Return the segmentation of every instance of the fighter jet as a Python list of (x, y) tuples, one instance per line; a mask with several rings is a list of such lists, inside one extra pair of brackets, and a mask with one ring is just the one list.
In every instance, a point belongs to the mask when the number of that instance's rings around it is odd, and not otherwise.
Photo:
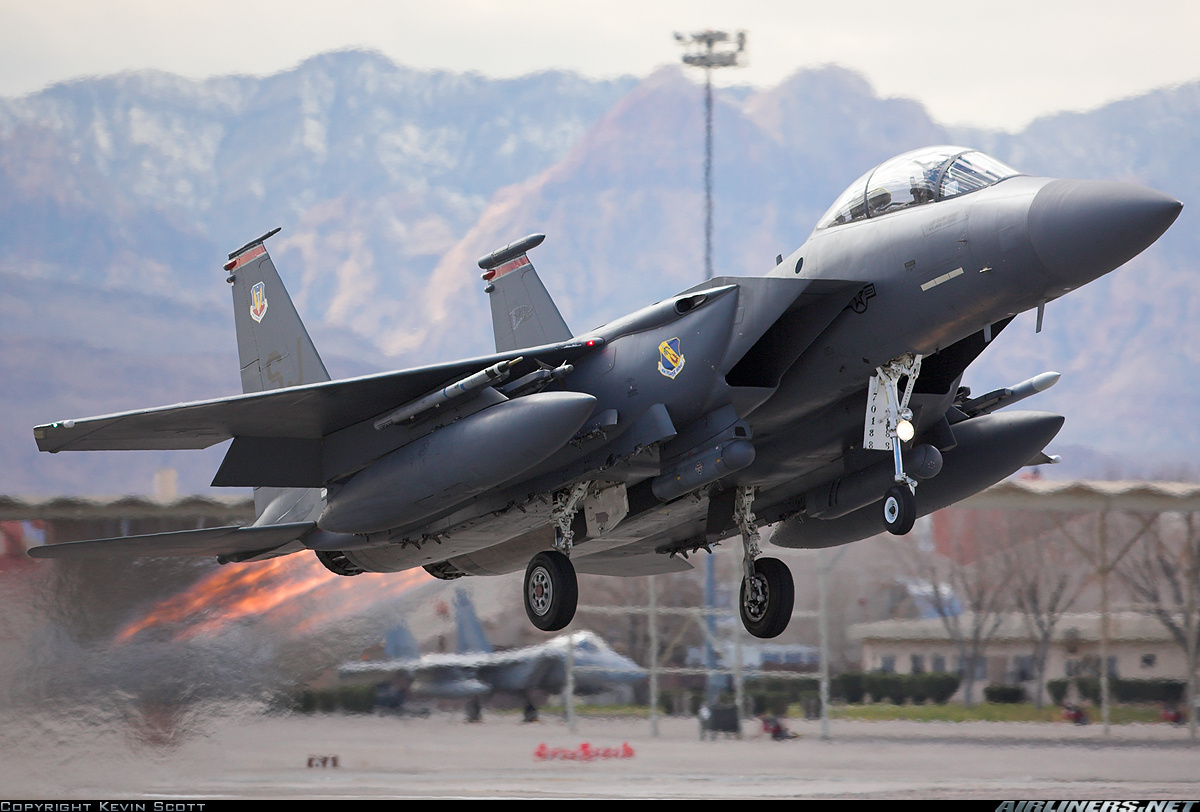
[(592, 330), (575, 333), (567, 326), (528, 257), (543, 235), (519, 240), (479, 260), (493, 318), (495, 355), (331, 382), (266, 250), (267, 234), (230, 254), (225, 267), (232, 290), (244, 395), (36, 426), (40, 450), (201, 448), (232, 439), (213, 485), (256, 488), (254, 525), (41, 546), (29, 551), (34, 557), (206, 555), (237, 564), (308, 550), (338, 576), (423, 568), (443, 580), (525, 570), (524, 605), (533, 625), (550, 632), (571, 623), (578, 600), (577, 572), (632, 576), (689, 569), (688, 555), (740, 534), (743, 554), (740, 610), (745, 627), (757, 637), (775, 637), (786, 628), (793, 606), (793, 580), (782, 561), (761, 555), (759, 526), (778, 524), (770, 542), (785, 547), (828, 547), (887, 532), (906, 534), (916, 518), (968, 497), (1030, 464), (1051, 460), (1043, 451), (1064, 422), (1059, 414), (1002, 410), (1055, 382), (1054, 372), (974, 398), (961, 383), (967, 367), (1019, 312), (1037, 310), (1039, 329), (1045, 304), (1119, 267), (1155, 241), (1175, 220), (1183, 205), (1168, 195), (1126, 183), (1030, 177), (976, 150), (937, 146), (903, 154), (865, 173), (836, 200), (805, 242), (764, 276), (718, 277)]
[(618, 685), (635, 683), (646, 679), (645, 669), (613, 650), (606, 641), (591, 631), (575, 631), (532, 646), (496, 652), (487, 640), (467, 592), (458, 589), (454, 599), (457, 636), (455, 653), (421, 653), (409, 630), (403, 625), (390, 629), (385, 642), (386, 659), (350, 662), (338, 668), (343, 679), (401, 677), (406, 683), (403, 698), (467, 700), (468, 719), (478, 720), (481, 701), (497, 693), (524, 697), (526, 720), (537, 718), (536, 700), (541, 693), (558, 694), (567, 683), (567, 665), (569, 648), (575, 693), (595, 694)]

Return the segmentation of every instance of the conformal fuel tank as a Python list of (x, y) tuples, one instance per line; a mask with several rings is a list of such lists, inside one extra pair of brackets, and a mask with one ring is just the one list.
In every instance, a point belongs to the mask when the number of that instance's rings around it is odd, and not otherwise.
[(332, 491), (317, 526), (330, 532), (359, 534), (379, 532), (424, 518), (504, 482), (537, 465), (568, 442), (593, 412), (596, 401), (593, 396), (574, 392), (542, 392), (497, 404), (435, 431), (392, 452), (350, 479), (343, 487)]

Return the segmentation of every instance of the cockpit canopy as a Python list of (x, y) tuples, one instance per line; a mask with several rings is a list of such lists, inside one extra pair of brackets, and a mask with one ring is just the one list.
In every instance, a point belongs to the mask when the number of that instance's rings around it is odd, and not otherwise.
[(860, 178), (845, 191), (818, 222), (817, 230), (877, 216), (902, 209), (955, 197), (992, 185), (1006, 178), (1022, 174), (997, 160), (980, 152), (960, 147), (940, 146), (908, 152), (884, 162)]

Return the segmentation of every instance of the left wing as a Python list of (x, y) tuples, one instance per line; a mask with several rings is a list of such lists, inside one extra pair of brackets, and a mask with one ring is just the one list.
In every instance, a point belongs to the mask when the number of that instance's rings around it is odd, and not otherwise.
[(61, 421), (37, 426), (33, 431), (39, 450), (53, 453), (65, 450), (155, 450), (200, 449), (236, 437), (281, 438), (315, 441), (333, 432), (377, 416), (484, 367), (521, 356), (524, 360), (512, 370), (514, 379), (545, 364), (555, 366), (574, 359), (593, 349), (585, 341), (573, 341), (450, 363), (347, 379), (94, 417)]

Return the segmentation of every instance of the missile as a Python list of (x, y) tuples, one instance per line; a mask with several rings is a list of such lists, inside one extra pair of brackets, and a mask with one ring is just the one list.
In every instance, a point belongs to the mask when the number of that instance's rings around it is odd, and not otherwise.
[(1011, 405), (1048, 389), (1058, 382), (1061, 376), (1059, 372), (1049, 371), (1040, 374), (1009, 388), (1001, 388), (965, 402), (961, 405), (960, 410), (970, 417), (990, 413), (1001, 408)]
[(408, 403), (398, 408), (374, 423), (375, 430), (381, 430), (392, 425), (416, 418), (425, 412), (437, 408), (450, 401), (476, 391), (494, 383), (499, 383), (507, 379), (511, 368), (521, 361), (522, 356), (506, 361), (502, 361), (450, 385)]
[(516, 397), (544, 387), (552, 381), (560, 381), (574, 370), (573, 364), (564, 363), (553, 369), (539, 369), (501, 387), (499, 391), (507, 397)]

